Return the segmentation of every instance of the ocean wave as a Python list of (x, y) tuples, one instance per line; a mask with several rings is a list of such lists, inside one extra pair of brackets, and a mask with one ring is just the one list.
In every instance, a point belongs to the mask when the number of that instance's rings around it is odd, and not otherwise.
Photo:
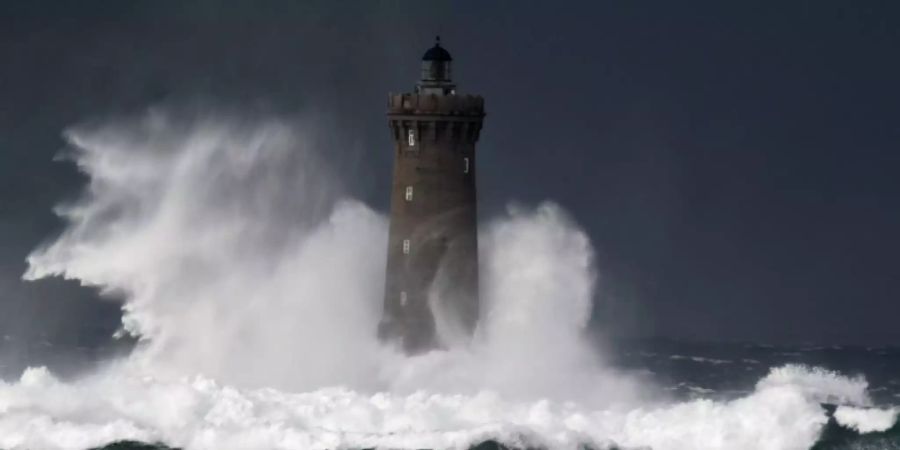
[[(773, 368), (748, 395), (729, 400), (698, 399), (682, 402), (664, 399), (658, 388), (637, 374), (610, 367), (585, 336), (598, 277), (591, 242), (574, 220), (552, 201), (533, 207), (513, 207), (480, 229), (482, 308), (478, 333), (467, 343), (442, 335), (444, 349), (413, 357), (400, 354), (375, 339), (383, 291), (386, 223), (384, 216), (350, 197), (324, 156), (334, 153), (316, 137), (332, 136), (315, 123), (300, 126), (276, 120), (252, 121), (208, 118), (192, 121), (155, 113), (134, 122), (112, 123), (69, 131), (74, 161), (89, 176), (88, 186), (79, 201), (58, 209), (68, 226), (58, 238), (29, 256), (28, 279), (61, 275), (118, 295), (123, 301), (123, 331), (141, 338), (134, 352), (76, 380), (63, 381), (44, 368), (30, 368), (15, 382), (0, 382), (0, 449), (82, 449), (122, 440), (156, 442), (187, 449), (286, 449), (397, 448), (461, 449), (491, 439), (516, 448), (652, 448), (658, 450), (792, 450), (812, 447), (828, 420), (824, 402), (859, 408), (871, 408), (865, 379), (797, 365)], [(875, 420), (862, 413), (844, 412), (861, 428)], [(717, 365), (727, 361), (691, 356), (692, 361)]]
[(659, 450), (750, 449), (786, 450), (811, 448), (829, 419), (821, 401), (836, 401), (841, 404), (834, 415), (839, 424), (862, 433), (886, 430), (895, 424), (898, 411), (870, 407), (865, 381), (816, 368), (790, 365), (772, 369), (750, 395), (727, 401), (698, 400), (593, 409), (575, 402), (535, 401), (513, 401), (489, 390), (462, 396), (421, 390), (404, 396), (387, 392), (366, 393), (345, 388), (330, 388), (295, 394), (270, 388), (242, 389), (199, 376), (166, 380), (112, 368), (75, 382), (62, 382), (42, 367), (27, 370), (18, 382), (0, 384), (0, 449), (82, 449), (119, 440), (157, 441), (185, 449), (258, 448), (281, 449), (393, 448), (464, 449), (490, 439), (515, 448), (575, 449), (587, 444), (596, 448), (651, 448)]

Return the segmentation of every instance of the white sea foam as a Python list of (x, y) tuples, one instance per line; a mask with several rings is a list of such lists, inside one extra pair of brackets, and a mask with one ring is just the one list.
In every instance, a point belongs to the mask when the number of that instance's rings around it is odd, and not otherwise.
[(747, 396), (730, 401), (669, 402), (638, 376), (611, 369), (582, 336), (591, 312), (596, 275), (591, 241), (558, 206), (517, 207), (487, 223), (481, 233), (483, 300), (482, 321), (474, 341), (416, 357), (404, 357), (373, 339), (380, 312), (385, 250), (386, 219), (346, 194), (329, 164), (316, 126), (273, 121), (245, 122), (229, 119), (176, 121), (158, 113), (134, 122), (77, 129), (68, 133), (77, 164), (91, 179), (82, 200), (59, 210), (69, 226), (59, 238), (29, 257), (28, 279), (59, 275), (97, 286), (123, 301), (125, 330), (143, 338), (134, 354), (75, 381), (60, 381), (43, 368), (28, 369), (18, 381), (0, 384), (0, 448), (83, 448), (119, 439), (156, 440), (191, 449), (462, 448), (491, 437), (513, 445), (567, 449), (582, 444), (662, 449), (802, 449), (811, 446), (828, 418), (818, 403), (829, 400), (857, 407), (869, 406), (865, 380), (798, 366), (776, 368)]
[[(614, 442), (627, 448), (681, 449), (809, 449), (828, 420), (817, 400), (831, 390), (842, 391), (859, 381), (834, 374), (824, 386), (819, 372), (801, 366), (788, 366), (773, 370), (750, 395), (731, 401), (694, 400), (689, 402), (652, 404), (627, 408), (591, 408), (576, 402), (557, 402), (545, 400), (513, 401), (489, 390), (467, 395), (440, 394), (423, 391), (407, 394), (384, 392), (367, 394), (344, 388), (328, 388), (302, 393), (291, 393), (268, 388), (246, 389), (225, 386), (201, 376), (165, 380), (142, 375), (122, 367), (112, 367), (70, 384), (58, 381), (44, 369), (29, 369), (18, 383), (0, 385), (0, 448), (44, 448), (81, 449), (119, 439), (157, 440), (191, 449), (238, 449), (415, 448), (460, 449), (492, 438), (514, 445), (570, 449), (586, 444), (605, 449)], [(896, 411), (842, 407), (835, 414), (840, 424), (865, 432), (888, 429), (896, 418)], [(790, 372), (797, 385), (781, 383), (784, 372)], [(817, 386), (824, 391), (808, 391), (803, 386)]]
[(732, 364), (734, 361), (706, 357), (694, 356), (675, 355), (671, 355), (669, 359), (676, 360), (687, 360), (699, 363), (704, 363), (716, 365), (727, 364)]
[(896, 408), (887, 408), (883, 409), (873, 408), (861, 408), (849, 406), (839, 406), (834, 413), (835, 420), (842, 426), (853, 429), (862, 433), (876, 432), (880, 432), (888, 430), (895, 424), (900, 411)]

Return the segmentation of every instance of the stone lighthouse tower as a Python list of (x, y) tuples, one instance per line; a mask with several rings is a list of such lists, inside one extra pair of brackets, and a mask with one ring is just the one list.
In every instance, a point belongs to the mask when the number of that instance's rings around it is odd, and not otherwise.
[(478, 318), (478, 267), (475, 171), (475, 148), (485, 115), (482, 96), (459, 95), (451, 77), (452, 57), (438, 42), (423, 55), (420, 79), (413, 92), (389, 95), (387, 116), (394, 144), (394, 158), (388, 255), (383, 318), (378, 331), (382, 339), (398, 343), (408, 354), (438, 348), (448, 340), (464, 340), (471, 336)]

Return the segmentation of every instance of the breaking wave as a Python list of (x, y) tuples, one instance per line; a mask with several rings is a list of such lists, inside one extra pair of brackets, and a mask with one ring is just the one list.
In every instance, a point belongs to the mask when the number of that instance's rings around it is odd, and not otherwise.
[(28, 280), (57, 275), (78, 280), (123, 301), (123, 331), (141, 339), (133, 354), (74, 380), (60, 380), (44, 368), (29, 368), (18, 381), (0, 382), (0, 449), (47, 448), (82, 449), (128, 438), (192, 449), (466, 448), (491, 438), (512, 447), (700, 449), (803, 449), (812, 447), (830, 418), (821, 403), (841, 404), (835, 416), (841, 425), (864, 433), (892, 427), (897, 413), (872, 408), (865, 379), (794, 365), (772, 369), (750, 395), (726, 401), (700, 399), (684, 402), (666, 399), (656, 387), (638, 375), (611, 368), (583, 334), (590, 317), (596, 279), (592, 246), (586, 234), (555, 204), (511, 208), (480, 231), (483, 290), (481, 325), (472, 342), (410, 358), (380, 345), (374, 337), (380, 314), (386, 244), (386, 217), (349, 196), (328, 156), (332, 151), (314, 121), (244, 121), (232, 118), (181, 120), (153, 112), (137, 120), (69, 130), (72, 158), (90, 180), (80, 200), (57, 210), (68, 224), (61, 236), (29, 257)]

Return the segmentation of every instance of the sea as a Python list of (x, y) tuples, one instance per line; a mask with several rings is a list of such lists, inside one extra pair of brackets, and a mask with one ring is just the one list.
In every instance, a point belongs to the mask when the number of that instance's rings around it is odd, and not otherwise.
[[(858, 346), (805, 344), (793, 345), (777, 345), (753, 343), (718, 343), (665, 339), (641, 339), (637, 340), (620, 340), (612, 349), (617, 363), (623, 366), (652, 373), (655, 380), (683, 400), (704, 399), (732, 400), (749, 394), (753, 391), (757, 381), (766, 376), (772, 367), (795, 365), (824, 368), (847, 375), (864, 378), (868, 384), (868, 391), (875, 405), (891, 409), (900, 405), (900, 346)], [(836, 406), (822, 402), (821, 407), (827, 411), (829, 419), (813, 449), (840, 449), (877, 450), (900, 449), (900, 424), (895, 423), (884, 431), (861, 434), (839, 425), (833, 417)]]
[[(779, 345), (742, 342), (710, 342), (655, 338), (607, 340), (604, 345), (609, 364), (642, 374), (666, 392), (670, 393), (674, 402), (708, 401), (729, 402), (752, 395), (759, 381), (767, 376), (773, 368), (794, 366), (826, 369), (855, 379), (864, 379), (872, 406), (888, 410), (900, 407), (900, 346), (824, 345), (803, 344)], [(45, 366), (65, 380), (73, 380), (110, 360), (125, 357), (133, 343), (126, 340), (112, 341), (108, 345), (91, 348), (39, 340), (25, 344), (7, 336), (0, 345), (0, 375), (9, 384), (19, 379), (28, 366)], [(817, 450), (835, 449), (878, 450), (900, 449), (900, 423), (895, 423), (882, 430), (862, 433), (838, 422), (834, 416), (837, 405), (824, 402), (819, 405), (828, 419), (811, 448)], [(101, 445), (82, 448), (113, 450), (173, 449), (165, 442), (144, 442), (133, 440), (116, 440)], [(496, 437), (485, 436), (483, 440), (466, 447), (477, 450), (525, 448)], [(571, 448), (585, 449), (654, 448), (658, 447), (619, 447), (612, 443), (607, 446), (599, 446), (595, 443), (584, 443)], [(10, 413), (0, 399), (0, 416)], [(766, 450), (766, 445), (760, 442), (759, 450)], [(353, 448), (339, 445), (332, 448)], [(730, 448), (724, 442), (721, 448)]]

